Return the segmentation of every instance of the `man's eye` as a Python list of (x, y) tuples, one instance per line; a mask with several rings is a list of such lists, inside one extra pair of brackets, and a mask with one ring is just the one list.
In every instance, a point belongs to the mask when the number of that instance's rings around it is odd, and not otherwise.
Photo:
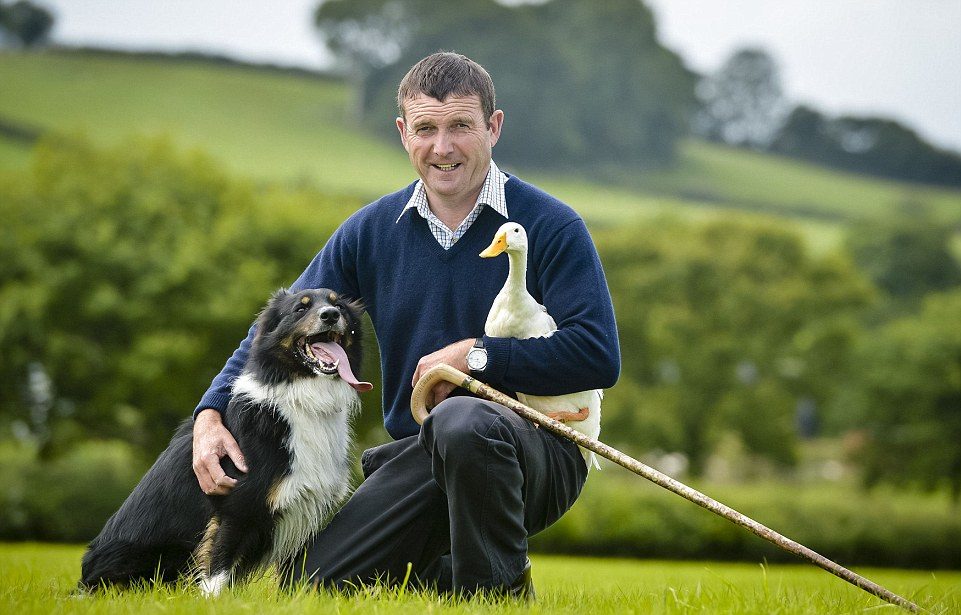
[(423, 126), (417, 128), (415, 132), (419, 135), (425, 135), (430, 134), (434, 131), (434, 127), (428, 126)]

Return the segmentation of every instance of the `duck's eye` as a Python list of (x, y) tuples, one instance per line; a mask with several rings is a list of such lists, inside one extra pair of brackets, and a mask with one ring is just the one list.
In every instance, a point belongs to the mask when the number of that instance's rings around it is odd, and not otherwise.
[(520, 230), (516, 228), (513, 231), (514, 233), (518, 233), (519, 231)]

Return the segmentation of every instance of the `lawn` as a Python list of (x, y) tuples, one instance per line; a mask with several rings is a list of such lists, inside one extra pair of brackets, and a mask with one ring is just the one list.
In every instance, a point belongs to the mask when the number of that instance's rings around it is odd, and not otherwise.
[[(123, 592), (110, 591), (102, 595), (78, 597), (73, 594), (83, 547), (77, 546), (26, 544), (0, 544), (0, 612), (24, 615), (55, 613), (258, 613), (473, 613), (554, 612), (627, 613), (850, 613), (881, 610), (892, 613), (900, 611), (814, 567), (801, 565), (723, 564), (708, 562), (676, 562), (536, 556), (532, 559), (538, 600), (532, 607), (494, 600), (455, 601), (427, 593), (405, 592), (375, 586), (352, 596), (304, 591), (290, 595), (278, 592), (269, 576), (250, 585), (233, 589), (213, 600), (203, 599), (195, 589), (155, 587)], [(961, 572), (931, 572), (876, 569), (859, 572), (934, 613), (961, 613)]]

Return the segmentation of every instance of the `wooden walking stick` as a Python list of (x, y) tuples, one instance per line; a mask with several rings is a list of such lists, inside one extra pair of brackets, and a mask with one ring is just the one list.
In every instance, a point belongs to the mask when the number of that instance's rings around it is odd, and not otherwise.
[(798, 543), (780, 534), (733, 509), (609, 446), (572, 429), (562, 423), (552, 419), (454, 368), (441, 364), (427, 371), (415, 386), (411, 399), (411, 411), (418, 424), (422, 424), (428, 413), (426, 402), (428, 394), (439, 381), (446, 381), (466, 389), (480, 397), (507, 407), (523, 417), (573, 442), (726, 519), (747, 529), (757, 535), (789, 552), (799, 556), (850, 583), (888, 602), (915, 613), (921, 610), (918, 605), (888, 590)]

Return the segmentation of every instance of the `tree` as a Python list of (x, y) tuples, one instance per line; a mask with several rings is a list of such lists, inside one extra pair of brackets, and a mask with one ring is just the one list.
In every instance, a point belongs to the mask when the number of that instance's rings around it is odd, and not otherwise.
[(28, 48), (42, 44), (47, 38), (54, 22), (54, 18), (50, 12), (25, 0), (20, 0), (10, 5), (0, 4), (0, 30), (5, 31), (18, 40), (20, 45)]
[[(188, 416), (216, 372), (235, 347), (272, 291), (293, 280), (355, 203), (342, 203), (309, 191), (255, 190), (251, 185), (230, 178), (204, 154), (181, 155), (163, 141), (133, 141), (104, 152), (83, 141), (46, 140), (39, 145), (30, 168), (0, 181), (0, 330), (0, 424), (32, 433), (47, 455), (57, 454), (81, 437), (117, 438), (135, 443), (150, 455), (164, 447), (177, 422)], [(367, 399), (372, 408), (363, 417), (365, 429), (378, 424), (381, 415), (376, 399)]]
[[(676, 141), (687, 132), (687, 118), (693, 106), (693, 77), (678, 57), (658, 44), (652, 13), (638, 0), (619, 0), (595, 5), (574, 0), (555, 0), (539, 5), (506, 6), (491, 0), (457, 0), (440, 4), (419, 0), (365, 0), (359, 3), (336, 0), (320, 5), (315, 20), (328, 46), (354, 71), (363, 71), (363, 114), (367, 125), (391, 138), (396, 138), (391, 119), (396, 115), (396, 86), (411, 65), (428, 54), (443, 49), (454, 49), (482, 63), (495, 79), (499, 107), (506, 109), (508, 127), (497, 146), (498, 158), (532, 167), (599, 167), (614, 163), (619, 165), (664, 164), (672, 160)], [(371, 44), (385, 46), (392, 53), (370, 56), (365, 52)]]
[(383, 2), (379, 0), (356, 0), (352, 2), (326, 2), (318, 7), (315, 17), (316, 24), (323, 41), (331, 52), (342, 61), (351, 80), (355, 95), (353, 115), (358, 122), (364, 120), (367, 95), (367, 82), (372, 72), (398, 61), (402, 50), (410, 43), (410, 15), (406, 14), (407, 7), (401, 2)]
[(903, 306), (911, 307), (929, 293), (943, 291), (961, 284), (961, 267), (951, 251), (954, 230), (949, 226), (940, 224), (930, 215), (923, 212), (909, 212), (895, 219), (861, 223), (848, 234), (847, 244), (856, 262), (875, 284)]
[(695, 121), (696, 131), (709, 139), (739, 146), (746, 146), (763, 149), (769, 144), (783, 120), (786, 104), (783, 96), (777, 64), (764, 49), (748, 48), (736, 51), (714, 75), (703, 78), (698, 84), (697, 93), (702, 105)]
[(629, 228), (601, 236), (598, 241), (615, 304), (624, 359), (622, 380), (605, 401), (605, 432), (622, 436), (621, 444), (684, 452), (689, 457), (693, 474), (700, 473), (723, 435), (734, 434), (748, 452), (786, 465), (793, 463), (797, 438), (794, 425), (799, 401), (824, 407), (846, 382), (850, 351), (858, 331), (856, 317), (871, 299), (871, 288), (846, 259), (840, 257), (812, 258), (796, 235), (772, 226), (739, 222), (715, 222), (696, 225), (661, 219), (657, 225)]
[(961, 155), (932, 146), (911, 129), (893, 120), (882, 118), (845, 116), (830, 118), (809, 107), (798, 106), (791, 113), (770, 144), (770, 151), (810, 161), (827, 166), (876, 176), (948, 186), (961, 186)]
[(865, 480), (869, 485), (884, 482), (917, 486), (927, 489), (948, 488), (955, 502), (961, 501), (961, 326), (961, 291), (929, 296), (920, 314), (892, 322), (864, 340), (858, 352), (862, 368), (859, 372), (863, 398), (861, 413), (867, 422), (869, 440), (864, 456)]

